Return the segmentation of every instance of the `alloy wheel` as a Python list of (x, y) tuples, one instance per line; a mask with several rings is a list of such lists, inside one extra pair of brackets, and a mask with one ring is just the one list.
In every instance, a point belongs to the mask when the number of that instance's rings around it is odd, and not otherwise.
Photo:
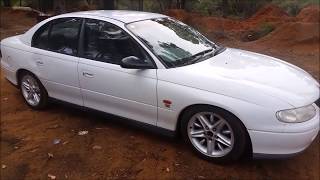
[(35, 78), (29, 75), (26, 75), (22, 77), (21, 82), (21, 88), (24, 99), (26, 100), (28, 104), (32, 106), (36, 106), (40, 103), (41, 97), (40, 87), (38, 83)]
[(221, 157), (226, 155), (233, 149), (234, 143), (234, 133), (231, 127), (227, 121), (219, 115), (213, 112), (199, 112), (192, 116), (188, 123), (188, 136), (191, 142), (195, 148), (203, 154), (210, 157)]

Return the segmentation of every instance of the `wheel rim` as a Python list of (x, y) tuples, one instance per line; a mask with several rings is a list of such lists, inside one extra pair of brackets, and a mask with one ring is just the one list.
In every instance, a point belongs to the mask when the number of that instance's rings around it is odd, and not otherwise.
[(21, 88), (24, 99), (26, 100), (28, 104), (32, 106), (36, 106), (40, 103), (41, 97), (40, 88), (38, 83), (33, 77), (29, 75), (26, 75), (22, 78), (21, 83)]
[(188, 123), (188, 136), (191, 142), (195, 148), (203, 154), (210, 157), (221, 157), (226, 155), (233, 149), (234, 143), (234, 133), (228, 122), (218, 114), (211, 112), (200, 112), (191, 117)]

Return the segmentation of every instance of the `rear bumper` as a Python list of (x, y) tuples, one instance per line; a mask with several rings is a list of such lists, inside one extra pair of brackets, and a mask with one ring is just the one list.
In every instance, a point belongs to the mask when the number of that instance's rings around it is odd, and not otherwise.
[(319, 109), (317, 106), (317, 112), (316, 116), (312, 119), (308, 121), (301, 123), (288, 124), (286, 128), (285, 127), (285, 132), (270, 132), (262, 131), (248, 130), (251, 140), (252, 144), (253, 156), (255, 158), (284, 158), (293, 156), (298, 154), (302, 152), (309, 147), (311, 143), (315, 140), (319, 132)]
[(14, 85), (16, 86), (18, 85), (15, 71), (12, 70), (8, 67), (2, 62), (1, 63), (1, 68), (6, 79)]

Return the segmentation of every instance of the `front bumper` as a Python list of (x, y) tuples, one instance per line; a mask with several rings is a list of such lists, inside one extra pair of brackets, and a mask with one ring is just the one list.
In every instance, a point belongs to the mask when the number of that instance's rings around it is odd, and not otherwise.
[(253, 157), (258, 158), (280, 158), (289, 157), (298, 154), (306, 149), (314, 140), (317, 136), (319, 132), (319, 108), (316, 106), (317, 112), (316, 116), (312, 119), (308, 121), (301, 123), (296, 123), (288, 124), (284, 132), (270, 132), (250, 130), (248, 131), (252, 142)]

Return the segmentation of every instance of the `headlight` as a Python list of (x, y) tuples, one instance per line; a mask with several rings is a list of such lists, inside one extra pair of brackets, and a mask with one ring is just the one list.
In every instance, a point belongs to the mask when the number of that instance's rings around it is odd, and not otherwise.
[(313, 118), (316, 114), (316, 110), (314, 106), (313, 105), (310, 105), (306, 106), (298, 108), (285, 110), (279, 111), (276, 114), (277, 117), (280, 121), (288, 123), (297, 123), (307, 121)]

